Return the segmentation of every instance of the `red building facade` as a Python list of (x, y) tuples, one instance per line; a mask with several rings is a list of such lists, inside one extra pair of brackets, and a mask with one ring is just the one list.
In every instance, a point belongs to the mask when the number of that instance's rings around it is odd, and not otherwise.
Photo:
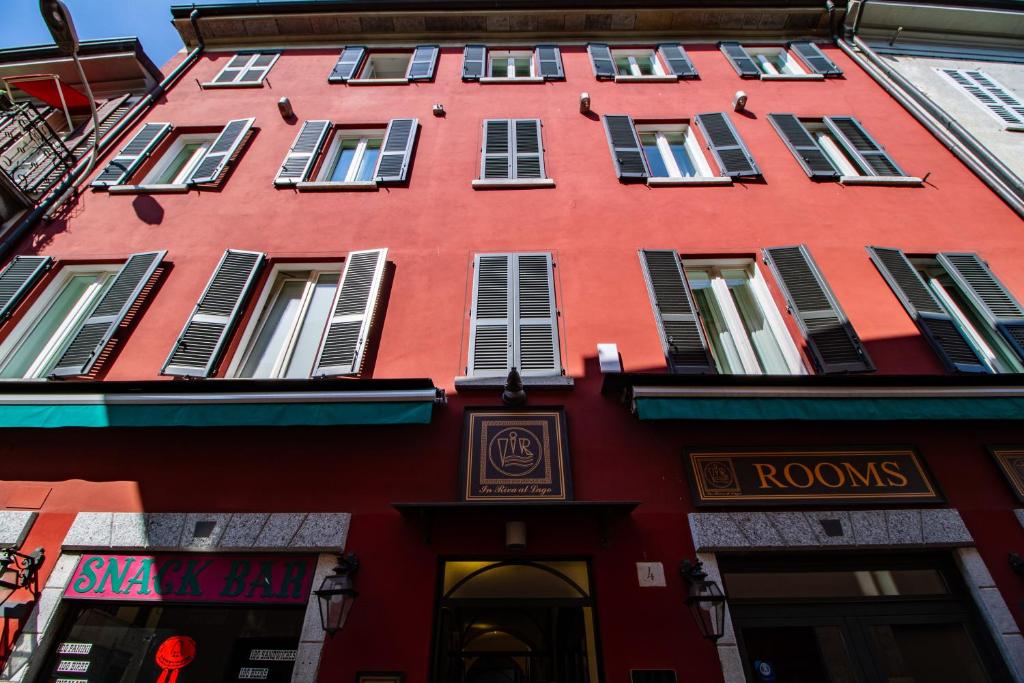
[[(8, 257), (39, 270), (10, 301), (0, 336), (5, 414), (3, 503), (20, 549), (45, 548), (39, 595), (23, 614), (9, 616), (6, 680), (141, 680), (176, 670), (180, 680), (342, 681), (400, 673), (407, 681), (605, 681), (1020, 680), (1024, 670), (1020, 607), (1024, 586), (1006, 557), (1024, 544), (1012, 469), (1021, 444), (1020, 348), (1024, 286), (1019, 218), (830, 40), (828, 12), (796, 3), (786, 9), (446, 9), (290, 5), (201, 7), (197, 23), (204, 42), (171, 86), (104, 157), (88, 191), (31, 232)], [(562, 488), (481, 490), (470, 415), (497, 413), (548, 449), (564, 424)], [(143, 585), (115, 587), (149, 557), (170, 581), (190, 561), (224, 561), (224, 588), (246, 560), (249, 603), (201, 589), (162, 590), (159, 608), (148, 603)], [(342, 631), (325, 637), (314, 593), (341, 551), (358, 554), (357, 601)], [(717, 643), (708, 642), (690, 613), (680, 562), (697, 559), (726, 594), (729, 618)], [(502, 389), (513, 365), (524, 377), (526, 406), (502, 407)], [(190, 50), (198, 41), (186, 9), (173, 9)], [(89, 596), (88, 562), (110, 574)], [(552, 416), (548, 432), (528, 432), (539, 414)], [(48, 320), (68, 333), (31, 337)], [(520, 475), (502, 450), (507, 478)]]

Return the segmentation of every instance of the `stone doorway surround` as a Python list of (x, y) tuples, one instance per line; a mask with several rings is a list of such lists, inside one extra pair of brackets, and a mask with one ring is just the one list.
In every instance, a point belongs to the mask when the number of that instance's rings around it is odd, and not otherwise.
[[(805, 552), (817, 550), (866, 549), (880, 551), (888, 549), (952, 549), (965, 582), (996, 644), (1015, 680), (1024, 682), (1024, 638), (984, 562), (974, 546), (974, 540), (956, 509), (947, 508), (877, 510), (692, 513), (688, 516), (695, 549), (710, 578), (723, 585), (716, 552)], [(725, 631), (717, 646), (725, 683), (746, 683), (742, 662), (727, 603)]]
[[(202, 552), (319, 553), (312, 585), (314, 589), (334, 567), (337, 554), (344, 550), (351, 519), (350, 513), (171, 513), (79, 512), (66, 536), (44, 587), (21, 631), (14, 649), (0, 676), (0, 683), (21, 683), (37, 673), (52, 643), (62, 610), (62, 595), (82, 554), (86, 552)], [(324, 639), (316, 596), (311, 593), (307, 605), (291, 683), (315, 683)]]

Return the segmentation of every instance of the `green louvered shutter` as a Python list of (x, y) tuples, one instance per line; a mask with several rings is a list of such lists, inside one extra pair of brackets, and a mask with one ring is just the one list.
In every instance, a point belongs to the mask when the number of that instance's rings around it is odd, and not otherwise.
[(565, 80), (564, 72), (560, 50), (557, 46), (551, 45), (538, 45), (535, 49), (535, 56), (539, 69), (539, 75), (546, 80)]
[(595, 77), (599, 80), (610, 79), (614, 79), (616, 74), (615, 67), (608, 44), (589, 43), (587, 47)]
[(482, 45), (465, 45), (463, 56), (462, 80), (467, 81), (471, 81), (478, 80), (486, 75), (486, 46)]
[(648, 166), (632, 118), (625, 115), (603, 115), (602, 119), (605, 129), (610, 151), (615, 165), (617, 177), (621, 179), (643, 179), (649, 176)]
[(986, 321), (1006, 339), (1020, 360), (1024, 361), (1024, 308), (981, 259), (977, 254), (948, 252), (937, 255), (937, 259), (971, 301)]
[(211, 145), (191, 176), (189, 182), (195, 184), (213, 183), (217, 179), (244, 140), (254, 122), (254, 118), (249, 118), (229, 121)]
[(481, 160), (481, 179), (509, 179), (513, 178), (512, 155), (513, 144), (512, 135), (512, 119), (488, 119), (483, 122), (483, 144)]
[(0, 321), (6, 320), (11, 315), (18, 304), (33, 286), (52, 265), (53, 259), (47, 256), (16, 256), (0, 273)]
[(304, 122), (281, 166), (275, 179), (275, 185), (290, 185), (307, 180), (311, 170), (331, 128), (331, 122), (326, 120), (310, 120)]
[(773, 113), (768, 116), (769, 120), (809, 177), (819, 179), (831, 179), (838, 178), (841, 174), (796, 116), (792, 114), (777, 114)]
[(418, 119), (392, 119), (388, 125), (383, 139), (377, 167), (374, 177), (381, 183), (401, 183), (406, 181), (418, 127)]
[(172, 127), (170, 123), (146, 123), (126, 144), (121, 150), (107, 165), (91, 184), (92, 187), (106, 187), (125, 183), (133, 173), (148, 157), (153, 150), (166, 135), (171, 131)]
[(677, 252), (669, 250), (640, 250), (640, 256), (649, 295), (658, 325), (659, 333), (670, 370), (675, 373), (713, 374), (715, 369), (703, 328), (699, 319), (696, 307)]
[(682, 45), (678, 44), (660, 44), (658, 50), (662, 59), (668, 68), (671, 74), (683, 79), (697, 78), (698, 74), (693, 64)]
[(716, 159), (722, 176), (737, 177), (750, 177), (762, 175), (749, 150), (738, 134), (728, 115), (724, 112), (700, 113), (694, 118)]
[(407, 72), (407, 79), (411, 81), (428, 81), (433, 78), (440, 48), (436, 45), (421, 45), (416, 47), (410, 62)]
[(345, 46), (342, 51), (337, 62), (328, 78), (328, 82), (345, 82), (355, 77), (366, 53), (366, 48), (361, 46)]
[(729, 61), (740, 76), (744, 78), (760, 78), (761, 72), (754, 60), (740, 44), (735, 42), (720, 42), (719, 48)]
[(846, 116), (838, 117), (824, 117), (825, 124), (829, 129), (860, 162), (869, 174), (879, 176), (905, 176), (903, 172), (881, 145), (874, 140), (855, 118)]

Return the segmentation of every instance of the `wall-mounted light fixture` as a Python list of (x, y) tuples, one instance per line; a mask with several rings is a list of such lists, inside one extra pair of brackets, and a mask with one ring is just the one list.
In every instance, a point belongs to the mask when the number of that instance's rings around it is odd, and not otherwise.
[(585, 92), (581, 92), (579, 98), (579, 107), (580, 113), (584, 114), (588, 113), (591, 109), (591, 99), (589, 93)]
[(1019, 575), (1024, 576), (1024, 557), (1014, 552), (1010, 552), (1008, 558), (1009, 565), (1013, 571)]
[(680, 574), (689, 587), (686, 601), (703, 637), (715, 642), (723, 636), (725, 624), (724, 620), (726, 597), (717, 582), (709, 579), (699, 560), (693, 561), (684, 560), (680, 566)]
[(278, 108), (282, 118), (287, 120), (294, 118), (294, 111), (291, 103), (289, 97), (281, 97), (278, 101)]
[(521, 550), (526, 548), (526, 526), (525, 522), (519, 521), (508, 521), (506, 524), (506, 548), (512, 550)]
[[(16, 590), (29, 588), (34, 598), (39, 596), (38, 575), (39, 569), (45, 560), (43, 548), (38, 548), (28, 554), (18, 553), (14, 547), (0, 548), (0, 605), (4, 604)], [(15, 605), (4, 610), (4, 616), (14, 616), (18, 618), (24, 618), (24, 605)]]
[(320, 586), (315, 592), (319, 600), (320, 612), (323, 630), (331, 635), (343, 629), (353, 605), (358, 596), (358, 592), (354, 589), (353, 574), (359, 569), (359, 560), (355, 554), (339, 555), (333, 574), (326, 576)]
[(738, 112), (744, 110), (746, 106), (748, 98), (747, 94), (743, 91), (737, 91), (734, 96), (733, 102), (732, 102), (734, 110)]
[(432, 108), (432, 112), (435, 117), (443, 117), (446, 113), (443, 104), (439, 103), (435, 103)]
[(508, 373), (501, 398), (504, 405), (512, 407), (524, 406), (527, 400), (525, 388), (521, 377), (517, 369), (513, 366)]

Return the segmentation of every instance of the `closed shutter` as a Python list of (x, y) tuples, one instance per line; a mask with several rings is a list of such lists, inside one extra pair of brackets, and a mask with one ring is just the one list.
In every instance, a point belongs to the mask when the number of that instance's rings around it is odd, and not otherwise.
[(172, 349), (162, 369), (162, 374), (168, 375), (206, 377), (211, 374), (231, 333), (258, 273), (264, 261), (265, 255), (258, 252), (227, 250), (222, 257), (205, 289)]
[(232, 83), (237, 82), (242, 74), (253, 59), (253, 55), (246, 53), (234, 55), (214, 79), (213, 83), (217, 84)]
[(306, 180), (326, 138), (331, 126), (331, 122), (326, 120), (310, 120), (304, 122), (281, 166), (275, 179), (275, 185), (288, 185)]
[(469, 362), (467, 371), (470, 376), (504, 376), (513, 365), (513, 323), (514, 315), (512, 254), (476, 254), (474, 262), (473, 298), (471, 313)]
[(988, 371), (974, 350), (911, 263), (898, 248), (867, 247), (872, 260), (905, 308), (949, 370), (959, 372), (984, 373)]
[(279, 56), (277, 53), (261, 53), (253, 55), (238, 79), (239, 83), (257, 83), (263, 80)]
[(57, 377), (86, 375), (90, 372), (99, 355), (131, 308), (165, 256), (165, 251), (136, 253), (130, 256), (96, 306), (75, 335), (52, 371), (52, 375)]
[(698, 75), (696, 70), (682, 45), (676, 44), (663, 44), (658, 46), (658, 50), (664, 63), (667, 65), (670, 73), (681, 78), (696, 78)]
[(439, 47), (435, 45), (422, 45), (416, 47), (409, 65), (407, 75), (407, 79), (411, 81), (430, 81), (434, 76), (435, 68), (439, 51)]
[(870, 174), (878, 176), (904, 176), (903, 172), (885, 151), (867, 132), (854, 117), (825, 117), (824, 122), (829, 129), (860, 162)]
[(314, 377), (325, 376), (352, 375), (360, 373), (365, 350), (372, 327), (374, 312), (377, 306), (386, 262), (387, 248), (349, 252), (338, 286), (332, 308), (332, 314), (323, 337), (313, 372)]
[(759, 176), (761, 173), (751, 154), (739, 135), (726, 113), (722, 112), (698, 114), (695, 119), (703, 134), (706, 142), (712, 151), (718, 163), (721, 175), (732, 177)]
[(810, 178), (835, 178), (841, 175), (798, 118), (792, 114), (773, 114), (768, 115), (769, 120)]
[(522, 119), (513, 121), (514, 148), (514, 158), (513, 169), (514, 177), (518, 179), (539, 179), (545, 177), (542, 142), (541, 137), (541, 121), (536, 119)]
[(7, 319), (24, 296), (39, 279), (52, 266), (52, 258), (40, 256), (16, 256), (0, 273), (0, 321)]
[(381, 151), (375, 173), (375, 179), (383, 183), (400, 183), (406, 180), (414, 143), (418, 129), (418, 119), (392, 119), (388, 125), (382, 143)]
[(591, 43), (586, 46), (590, 57), (594, 74), (597, 79), (614, 79), (616, 73), (614, 64), (609, 46), (606, 44)]
[(759, 78), (762, 73), (755, 62), (749, 54), (739, 43), (733, 42), (722, 42), (718, 44), (720, 49), (740, 76), (744, 78)]
[(366, 48), (359, 46), (345, 46), (342, 51), (337, 62), (328, 78), (328, 82), (345, 82), (355, 77), (358, 69), (361, 64), (366, 53)]
[(121, 184), (126, 182), (139, 165), (143, 162), (162, 139), (171, 131), (172, 127), (170, 123), (146, 123), (108, 164), (92, 183), (92, 187), (104, 187)]
[(602, 117), (611, 153), (616, 169), (617, 177), (621, 179), (630, 178), (647, 178), (649, 174), (647, 163), (633, 121), (630, 116), (620, 115), (606, 115)]
[(560, 50), (557, 46), (549, 45), (538, 45), (535, 49), (535, 54), (539, 69), (540, 76), (547, 80), (563, 80), (565, 76), (561, 57)]
[(210, 147), (192, 174), (189, 182), (194, 184), (211, 183), (217, 179), (250, 130), (255, 118), (249, 118), (229, 121)]
[(771, 269), (806, 340), (811, 356), (819, 373), (862, 372), (874, 370), (873, 366), (850, 323), (805, 246), (768, 247), (764, 250), (765, 258)]
[(841, 69), (828, 57), (824, 54), (816, 44), (809, 42), (792, 42), (788, 45), (814, 73), (829, 76), (835, 76), (843, 74)]
[(714, 373), (715, 369), (703, 328), (699, 320), (695, 304), (677, 253), (670, 250), (641, 250), (640, 255), (648, 291), (658, 324), (659, 333), (670, 371), (677, 373)]
[(482, 154), (481, 161), (481, 179), (512, 179), (512, 119), (489, 119), (484, 121)]
[(467, 45), (464, 49), (463, 60), (462, 79), (466, 81), (478, 80), (486, 74), (486, 47), (482, 45)]
[(937, 256), (939, 262), (956, 282), (959, 287), (968, 297), (985, 320), (1007, 340), (1018, 357), (1024, 362), (1024, 310), (1015, 298), (980, 258), (976, 253), (942, 253)]
[(517, 253), (515, 257), (516, 290), (517, 304), (516, 354), (514, 364), (523, 376), (558, 374), (561, 369), (558, 343), (557, 320), (551, 255), (547, 253)]
[(1017, 125), (1024, 124), (1024, 102), (991, 77), (979, 70), (940, 69), (944, 74), (1004, 123), (1010, 125)]

